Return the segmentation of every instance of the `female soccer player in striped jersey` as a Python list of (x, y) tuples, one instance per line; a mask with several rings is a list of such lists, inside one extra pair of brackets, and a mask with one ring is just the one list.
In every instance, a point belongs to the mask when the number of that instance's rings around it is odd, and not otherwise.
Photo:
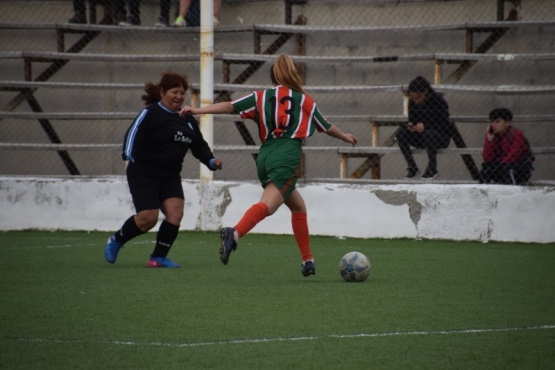
[(303, 89), (302, 80), (289, 56), (281, 54), (271, 67), (271, 77), (274, 87), (266, 90), (256, 91), (242, 98), (229, 102), (222, 102), (198, 108), (186, 106), (180, 110), (180, 114), (210, 114), (239, 113), (241, 117), (251, 119), (257, 123), (262, 144), (256, 162), (258, 176), (264, 190), (259, 202), (251, 206), (234, 227), (224, 227), (221, 231), (220, 259), (224, 265), (228, 263), (231, 252), (236, 250), (238, 240), (245, 235), (261, 221), (268, 216), (274, 214), (284, 202), (293, 215), (291, 219), (294, 236), (299, 248), (302, 258), (301, 272), (303, 276), (315, 275), (315, 265), (310, 246), (306, 204), (296, 187), (302, 156), (302, 142), (317, 130), (354, 146), (358, 139), (352, 134), (344, 133), (337, 127), (326, 120), (320, 112), (314, 101)]

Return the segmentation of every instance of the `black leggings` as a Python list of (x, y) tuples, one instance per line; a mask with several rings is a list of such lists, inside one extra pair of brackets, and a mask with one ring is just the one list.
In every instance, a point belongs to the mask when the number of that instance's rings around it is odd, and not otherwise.
[(450, 138), (446, 133), (434, 130), (424, 130), (422, 133), (412, 132), (405, 128), (400, 128), (396, 135), (397, 142), (402, 153), (409, 168), (417, 168), (417, 166), (410, 149), (410, 146), (421, 149), (426, 149), (429, 162), (427, 167), (431, 170), (437, 170), (437, 149), (447, 148), (449, 146)]

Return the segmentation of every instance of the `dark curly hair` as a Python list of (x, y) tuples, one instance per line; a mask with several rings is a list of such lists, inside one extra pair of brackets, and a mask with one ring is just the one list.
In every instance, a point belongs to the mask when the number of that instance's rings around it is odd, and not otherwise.
[(490, 121), (493, 121), (499, 118), (500, 118), (506, 121), (512, 121), (513, 116), (511, 111), (509, 109), (505, 108), (495, 108), (489, 113), (489, 117)]
[(187, 91), (188, 87), (188, 83), (187, 76), (185, 75), (169, 71), (161, 74), (161, 80), (157, 83), (147, 82), (144, 89), (146, 94), (141, 97), (144, 102), (145, 100), (145, 105), (154, 104), (161, 100), (160, 90), (166, 91), (173, 88), (178, 87), (183, 87)]

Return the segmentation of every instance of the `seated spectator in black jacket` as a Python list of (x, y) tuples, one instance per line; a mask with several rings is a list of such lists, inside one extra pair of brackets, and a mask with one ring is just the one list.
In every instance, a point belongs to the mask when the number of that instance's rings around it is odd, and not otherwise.
[(449, 110), (447, 102), (439, 95), (434, 91), (430, 84), (425, 78), (419, 76), (410, 82), (408, 89), (409, 104), (408, 111), (408, 123), (399, 129), (396, 135), (396, 139), (400, 149), (408, 166), (406, 179), (413, 179), (417, 177), (420, 172), (411, 152), (411, 146), (413, 147), (427, 150), (428, 160), (428, 165), (421, 179), (430, 180), (438, 176), (437, 165), (437, 149), (448, 147), (452, 134), (452, 125), (449, 119)]
[(522, 130), (512, 127), (511, 123), (513, 116), (511, 111), (506, 108), (496, 108), (491, 111), (489, 115), (490, 123), (487, 128), (484, 140), (483, 150), (482, 154), (484, 162), (482, 165), (480, 183), (493, 183), (517, 185), (525, 185), (530, 178), (534, 169), (533, 164), (535, 158), (530, 148), (529, 143)]

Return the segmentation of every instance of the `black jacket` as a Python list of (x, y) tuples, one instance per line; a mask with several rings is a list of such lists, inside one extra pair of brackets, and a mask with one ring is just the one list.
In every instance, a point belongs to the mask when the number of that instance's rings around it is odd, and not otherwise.
[(434, 130), (442, 133), (442, 137), (451, 137), (452, 133), (452, 128), (451, 123), (449, 120), (449, 110), (447, 102), (439, 95), (435, 91), (430, 91), (428, 99), (423, 104), (419, 105), (415, 104), (412, 100), (409, 100), (409, 122), (417, 123), (422, 122), (425, 126), (425, 130)]

